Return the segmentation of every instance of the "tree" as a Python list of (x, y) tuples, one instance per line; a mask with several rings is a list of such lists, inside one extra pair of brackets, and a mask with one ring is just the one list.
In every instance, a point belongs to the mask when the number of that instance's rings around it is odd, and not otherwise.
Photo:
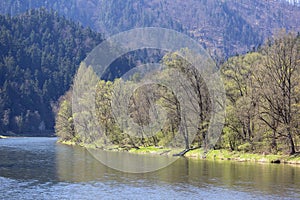
[(257, 90), (254, 86), (255, 78), (254, 80), (254, 75), (256, 72), (256, 66), (261, 62), (262, 56), (258, 53), (250, 53), (240, 56), (232, 57), (223, 65), (221, 70), (223, 77), (225, 85), (227, 98), (227, 107), (226, 112), (227, 114), (225, 127), (224, 131), (227, 142), (232, 150), (236, 150), (240, 144), (247, 142), (251, 145), (253, 151), (253, 141), (255, 134), (258, 130), (257, 124), (258, 100)]
[(263, 49), (262, 54), (263, 52), (264, 58), (261, 67), (257, 74), (257, 79), (261, 97), (261, 105), (262, 109), (260, 115), (261, 120), (274, 131), (274, 138), (278, 136), (282, 138), (286, 138), (290, 148), (290, 154), (294, 154), (296, 151), (293, 137), (297, 130), (299, 125), (299, 108), (296, 106), (299, 105), (299, 89), (300, 51), (299, 53), (300, 45), (300, 38), (291, 33), (287, 34), (282, 32), (272, 40), (269, 40)]
[(70, 89), (64, 96), (60, 98), (60, 101), (59, 110), (56, 117), (55, 132), (58, 137), (63, 141), (70, 141), (79, 142), (77, 139), (75, 132), (73, 119), (72, 108), (72, 92)]
[[(178, 92), (182, 87), (182, 89), (187, 101), (182, 103), (189, 106), (188, 110), (197, 116), (196, 119), (191, 120), (190, 116), (186, 116), (182, 109), (180, 104), (176, 106), (178, 117), (180, 122), (185, 125), (180, 128), (186, 127), (181, 131), (183, 134), (185, 145), (186, 150), (192, 149), (191, 144), (193, 144), (200, 148), (202, 142), (205, 149), (206, 149), (208, 144), (207, 131), (209, 123), (211, 108), (211, 103), (209, 94), (208, 89), (204, 80), (200, 73), (186, 58), (191, 58), (191, 52), (187, 49), (183, 49), (179, 52), (175, 52), (167, 55), (163, 58), (163, 63), (170, 69), (177, 70), (182, 73), (185, 78), (174, 77), (176, 80)], [(189, 131), (190, 125), (197, 129), (196, 137), (193, 137)], [(200, 58), (192, 58), (195, 59), (202, 59)], [(179, 103), (178, 100), (174, 102)], [(206, 66), (202, 68), (206, 69)], [(185, 56), (184, 58), (181, 56)]]
[(119, 128), (114, 119), (112, 112), (112, 107), (111, 103), (112, 103), (113, 82), (109, 81), (100, 80), (97, 84), (95, 97), (96, 115), (101, 127), (102, 127), (102, 131), (104, 131), (104, 135), (108, 138), (109, 141), (104, 141), (111, 144), (121, 144), (123, 139), (124, 139)]

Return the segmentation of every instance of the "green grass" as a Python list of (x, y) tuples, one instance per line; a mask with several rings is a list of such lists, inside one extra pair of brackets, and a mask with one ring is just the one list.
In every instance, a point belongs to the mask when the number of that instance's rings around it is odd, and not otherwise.
[[(223, 149), (221, 150), (210, 150), (205, 155), (204, 149), (196, 149), (190, 151), (185, 154), (186, 157), (197, 159), (218, 160), (230, 160), (242, 162), (261, 162), (270, 163), (278, 160), (282, 163), (295, 164), (300, 164), (300, 153), (296, 154), (292, 156), (286, 155), (267, 155), (251, 153), (246, 153), (238, 151), (231, 151)], [(172, 149), (152, 146), (146, 147), (139, 147), (139, 149), (133, 148), (122, 148), (117, 145), (112, 145), (105, 148), (106, 150), (115, 151), (127, 151), (131, 153), (144, 154), (166, 155), (171, 156), (178, 153), (182, 151), (182, 149)], [(86, 148), (97, 148), (97, 144), (80, 144), (70, 141), (57, 141), (60, 143), (68, 145), (77, 145), (82, 146)]]
[(247, 161), (256, 162), (263, 162), (270, 163), (278, 160), (282, 163), (300, 164), (300, 154), (291, 156), (285, 155), (267, 155), (251, 153), (247, 153), (235, 151), (221, 150), (211, 150), (205, 155), (203, 149), (197, 149), (195, 150), (190, 151), (184, 156), (193, 158), (202, 159), (204, 158), (208, 160), (231, 160), (243, 162)]
[(204, 150), (202, 149), (194, 149), (196, 150), (192, 150), (186, 153), (185, 155), (186, 157), (199, 158), (203, 158), (204, 152)]
[(169, 154), (171, 151), (171, 149), (163, 148), (161, 148), (153, 146), (148, 146), (150, 147), (139, 147), (139, 149), (137, 149), (133, 148), (128, 151), (131, 153), (148, 154)]
[(292, 156), (287, 157), (285, 160), (287, 162), (293, 164), (300, 164), (300, 153), (297, 154)]
[(72, 141), (67, 140), (69, 141), (62, 140), (59, 140), (56, 142), (63, 144), (72, 146), (77, 145), (78, 145), (78, 144)]

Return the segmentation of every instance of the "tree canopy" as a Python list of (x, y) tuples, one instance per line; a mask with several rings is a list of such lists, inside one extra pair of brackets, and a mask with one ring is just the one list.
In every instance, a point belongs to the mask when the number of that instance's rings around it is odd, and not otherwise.
[(60, 16), (55, 12), (49, 12), (43, 9), (31, 10), (21, 15), (13, 17), (7, 16), (0, 16), (0, 132), (4, 134), (9, 132), (38, 134), (40, 131), (53, 130), (54, 124), (54, 113), (52, 112), (58, 99), (62, 95), (69, 89), (76, 71), (81, 61), (85, 58), (86, 54), (102, 41), (102, 35), (94, 32), (88, 28), (84, 28), (78, 24), (71, 22)]
[[(227, 100), (226, 107), (226, 117), (222, 135), (217, 144), (214, 148), (220, 148), (241, 151), (263, 153), (287, 153), (294, 154), (299, 148), (300, 137), (299, 130), (299, 106), (300, 84), (299, 80), (300, 72), (300, 37), (290, 33), (280, 33), (266, 43), (259, 51), (229, 58), (220, 68), (225, 87)], [(109, 81), (99, 80), (96, 89), (96, 120), (104, 129), (94, 135), (84, 133), (84, 137), (76, 141), (85, 143), (86, 137), (93, 137), (92, 143), (99, 147), (105, 146), (103, 138), (111, 142), (110, 145), (124, 146), (128, 145), (134, 148), (141, 146), (163, 146), (180, 147), (188, 150), (197, 147), (206, 148), (207, 137), (207, 129), (211, 112), (210, 94), (202, 77), (195, 73), (191, 64), (174, 52), (165, 55), (162, 60), (167, 69), (175, 69), (185, 74), (187, 79), (191, 84), (198, 109), (193, 109), (199, 117), (199, 121), (194, 121), (198, 128), (197, 134), (192, 139), (187, 130), (180, 132), (180, 124), (185, 123), (185, 117), (181, 112), (180, 103), (177, 96), (169, 89), (160, 85), (147, 85), (134, 91), (128, 105), (130, 118), (141, 127), (146, 127), (151, 121), (151, 102), (155, 104), (155, 109), (164, 108), (166, 119), (161, 129), (150, 136), (141, 129), (134, 129), (122, 130), (115, 121), (116, 118), (111, 111), (113, 97), (117, 90), (113, 87), (119, 87), (118, 83), (120, 80)], [(72, 117), (77, 116), (76, 112), (71, 115), (67, 108), (67, 104), (64, 99), (61, 103), (60, 111)], [(166, 80), (171, 78), (164, 69), (158, 76), (162, 77)], [(178, 146), (175, 140), (181, 137), (185, 142), (185, 146)], [(133, 87), (123, 87), (120, 91), (125, 92)], [(131, 78), (138, 79), (140, 75), (136, 74)], [(61, 119), (57, 117), (57, 124), (61, 123)], [(127, 134), (131, 131), (137, 131), (133, 134)], [(68, 132), (71, 137), (74, 132)], [(57, 126), (59, 134), (61, 129)], [(72, 119), (67, 122), (72, 124)], [(179, 78), (175, 81), (180, 83)], [(64, 127), (70, 127), (70, 124)]]

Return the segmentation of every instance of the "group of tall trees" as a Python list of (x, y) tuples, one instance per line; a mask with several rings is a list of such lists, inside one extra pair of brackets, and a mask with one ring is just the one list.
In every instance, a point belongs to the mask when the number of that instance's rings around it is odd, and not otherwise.
[[(226, 92), (226, 118), (222, 134), (215, 148), (220, 148), (256, 152), (276, 153), (280, 152), (294, 154), (298, 149), (300, 137), (299, 128), (300, 84), (299, 80), (300, 74), (300, 37), (291, 33), (280, 33), (279, 35), (269, 40), (259, 51), (233, 57), (227, 60), (220, 68)], [(174, 92), (162, 85), (147, 85), (134, 91), (128, 105), (129, 118), (141, 127), (147, 127), (153, 118), (151, 109), (164, 109), (163, 124), (160, 130), (150, 135), (138, 129), (137, 133), (131, 135), (129, 130), (124, 130), (117, 124), (115, 114), (111, 109), (114, 96), (121, 80), (117, 79), (110, 81), (99, 80), (96, 87), (95, 100), (96, 118), (104, 133), (99, 133), (100, 138), (93, 134), (93, 140), (87, 140), (91, 135), (85, 133), (84, 136), (74, 128), (74, 116), (81, 114), (72, 112), (72, 95), (69, 93), (62, 99), (56, 121), (56, 128), (58, 136), (63, 140), (71, 140), (75, 142), (81, 142), (92, 143), (100, 147), (104, 145), (102, 138), (106, 138), (105, 144), (124, 146), (128, 145), (132, 147), (147, 146), (166, 146), (179, 147), (177, 142), (182, 138), (185, 143), (184, 149), (190, 149), (194, 147), (205, 147), (207, 140), (207, 131), (211, 114), (211, 105), (210, 95), (204, 80), (195, 70), (191, 64), (174, 52), (165, 55), (161, 62), (169, 69), (175, 69), (185, 74), (192, 89), (197, 107), (195, 111), (200, 120), (193, 121), (199, 125), (195, 137), (189, 137), (187, 130), (182, 131), (180, 125), (187, 118), (182, 112), (180, 101)], [(167, 80), (173, 78), (167, 74), (166, 70), (157, 75)], [(81, 70), (85, 71), (90, 70), (92, 74), (92, 68), (81, 65)], [(141, 78), (136, 73), (131, 79)], [(126, 90), (125, 86), (122, 90)]]
[(288, 152), (292, 154), (296, 153), (296, 146), (299, 145), (299, 105), (300, 85), (299, 81), (300, 73), (300, 37), (293, 34), (287, 34), (281, 33), (275, 38), (269, 40), (259, 52), (254, 52), (244, 55), (231, 58), (225, 63), (221, 70), (223, 74), (227, 93), (227, 119), (224, 131), (224, 137), (225, 145), (233, 150), (240, 149), (251, 151), (261, 151), (277, 153), (279, 151)]
[[(68, 92), (61, 100), (60, 107), (56, 121), (56, 133), (62, 140), (88, 144), (93, 144), (105, 148), (115, 145), (123, 147), (128, 146), (136, 148), (140, 146), (165, 146), (188, 149), (198, 145), (205, 141), (211, 107), (207, 88), (204, 81), (195, 68), (187, 61), (183, 59), (176, 52), (167, 54), (163, 57), (162, 61), (166, 68), (161, 71), (157, 71), (154, 76), (163, 81), (159, 84), (150, 83), (136, 88), (137, 80), (144, 78), (142, 74), (138, 73), (133, 74), (128, 80), (118, 79), (111, 81), (99, 80), (93, 71), (93, 68), (82, 63), (75, 78), (72, 97)], [(199, 121), (201, 128), (196, 130), (192, 127)], [(173, 71), (178, 71), (185, 75), (184, 78), (176, 75)], [(199, 117), (194, 122), (189, 114)], [(127, 102), (126, 100), (126, 93), (132, 94)], [(183, 108), (183, 103), (192, 106)], [(93, 87), (95, 87), (95, 96), (90, 94), (94, 92)], [(127, 110), (128, 114), (122, 117)], [(188, 50), (182, 50), (184, 54)], [(95, 103), (95, 109), (91, 104)], [(173, 88), (168, 87), (171, 83)], [(124, 103), (127, 109), (123, 107)]]

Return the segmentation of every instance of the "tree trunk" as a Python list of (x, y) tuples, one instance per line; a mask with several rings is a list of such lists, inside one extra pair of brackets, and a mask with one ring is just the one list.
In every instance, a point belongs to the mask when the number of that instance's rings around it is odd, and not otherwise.
[(290, 147), (291, 151), (290, 149), (290, 155), (292, 155), (296, 153), (295, 148), (294, 142), (292, 136), (290, 132), (290, 130), (288, 130), (288, 138), (290, 143)]
[(191, 150), (196, 150), (194, 149), (202, 148), (200, 146), (198, 147), (190, 148), (186, 149), (181, 152), (177, 154), (173, 154), (173, 156), (183, 156), (188, 152)]

